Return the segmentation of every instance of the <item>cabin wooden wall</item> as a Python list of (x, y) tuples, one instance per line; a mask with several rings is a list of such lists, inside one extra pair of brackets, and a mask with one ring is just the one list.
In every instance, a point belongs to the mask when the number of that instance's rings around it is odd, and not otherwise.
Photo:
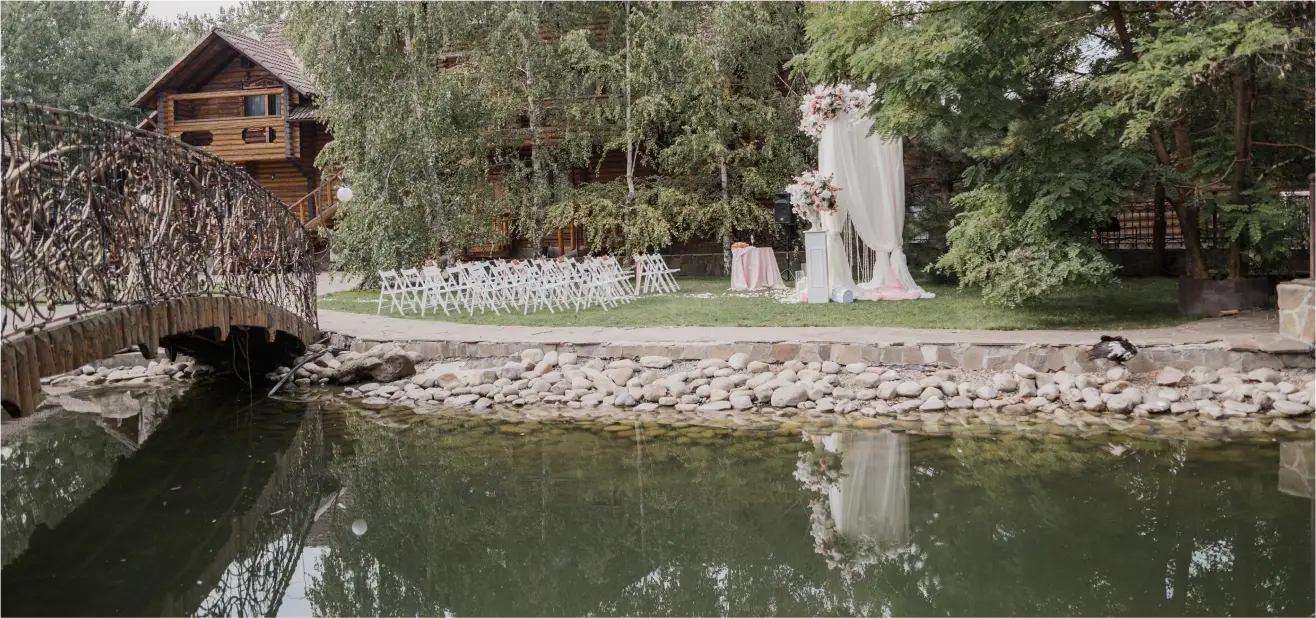
[(308, 179), (293, 161), (284, 161), (263, 161), (247, 163), (246, 169), (260, 184), (268, 189), (286, 204), (292, 205), (314, 189), (314, 184), (308, 184)]
[[(240, 67), (240, 57), (236, 56), (208, 82), (196, 91), (201, 92), (211, 92), (241, 90), (254, 83), (266, 87), (282, 85), (272, 73), (257, 65), (247, 68)], [(189, 120), (243, 117), (243, 101), (237, 98), (182, 101), (175, 102), (175, 120)]]

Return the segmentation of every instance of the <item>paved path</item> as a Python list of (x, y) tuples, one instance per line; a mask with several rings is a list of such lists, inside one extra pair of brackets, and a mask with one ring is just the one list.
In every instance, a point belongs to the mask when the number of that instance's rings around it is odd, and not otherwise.
[(641, 344), (791, 342), (848, 343), (866, 344), (897, 343), (920, 345), (980, 344), (995, 345), (1067, 345), (1096, 343), (1102, 334), (1121, 334), (1139, 345), (1217, 344), (1224, 347), (1296, 352), (1309, 350), (1311, 346), (1279, 337), (1276, 311), (1246, 312), (1233, 317), (1205, 319), (1175, 327), (1127, 330), (1116, 333), (1093, 331), (1033, 330), (1007, 331), (893, 328), (877, 327), (559, 327), (470, 325), (446, 322), (351, 313), (321, 309), (319, 315), (320, 328), (367, 340), (488, 342), (501, 343)]

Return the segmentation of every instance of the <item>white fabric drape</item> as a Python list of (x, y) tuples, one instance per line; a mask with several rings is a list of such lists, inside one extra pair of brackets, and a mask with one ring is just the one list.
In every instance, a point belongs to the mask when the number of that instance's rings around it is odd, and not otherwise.
[(910, 467), (906, 434), (887, 432), (878, 433), (856, 432), (832, 434), (823, 440), (827, 449), (842, 455), (842, 475), (838, 486), (830, 490), (830, 505), (837, 532), (850, 540), (875, 543), (886, 549), (900, 548), (908, 544), (908, 516)]
[[(829, 280), (833, 287), (848, 285), (858, 297), (890, 299), (934, 297), (916, 285), (910, 275), (903, 251), (904, 189), (903, 147), (900, 140), (888, 142), (877, 136), (867, 135), (873, 123), (870, 119), (850, 114), (840, 114), (825, 126), (819, 142), (819, 172), (834, 174), (834, 182), (841, 190), (837, 195), (837, 215), (824, 215), (823, 228), (829, 232)], [(850, 274), (853, 265), (867, 261), (856, 255), (847, 256), (840, 234), (847, 220), (863, 243), (872, 251), (872, 279), (856, 287)]]

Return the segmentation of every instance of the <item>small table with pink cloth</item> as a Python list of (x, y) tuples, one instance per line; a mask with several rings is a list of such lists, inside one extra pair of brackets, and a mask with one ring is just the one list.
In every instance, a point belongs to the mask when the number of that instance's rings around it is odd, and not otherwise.
[(785, 287), (778, 266), (774, 252), (770, 247), (743, 247), (732, 249), (731, 290), (750, 290)]

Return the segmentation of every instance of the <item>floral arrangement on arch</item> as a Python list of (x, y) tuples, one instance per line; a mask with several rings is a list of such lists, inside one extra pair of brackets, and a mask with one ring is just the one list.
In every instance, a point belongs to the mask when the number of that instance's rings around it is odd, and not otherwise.
[(865, 90), (853, 88), (845, 83), (831, 87), (818, 86), (809, 94), (805, 96), (800, 107), (802, 118), (798, 129), (816, 139), (820, 137), (827, 122), (843, 113), (856, 113), (865, 110), (871, 105), (875, 91), (875, 86), (871, 85)]
[(794, 179), (794, 183), (786, 187), (786, 191), (789, 195), (792, 207), (797, 216), (807, 220), (816, 228), (820, 223), (822, 212), (833, 213), (837, 210), (836, 194), (842, 189), (832, 183), (834, 178), (833, 174), (822, 174), (816, 170), (805, 172)]

